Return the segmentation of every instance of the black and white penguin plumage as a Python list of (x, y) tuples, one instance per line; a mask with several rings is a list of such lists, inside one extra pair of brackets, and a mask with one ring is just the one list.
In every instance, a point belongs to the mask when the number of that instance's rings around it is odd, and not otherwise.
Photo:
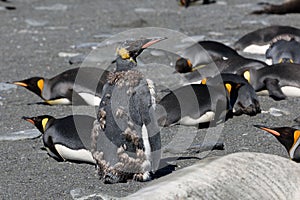
[(161, 155), (160, 148), (161, 150), (160, 131), (155, 118), (155, 104), (153, 83), (149, 80), (145, 79), (143, 74), (137, 70), (136, 57), (147, 47), (164, 39), (165, 38), (142, 38), (137, 40), (128, 40), (121, 44), (117, 51), (116, 66), (116, 70), (108, 75), (107, 84), (104, 86), (103, 95), (98, 112), (98, 121), (94, 126), (92, 133), (93, 143), (93, 155), (97, 162), (100, 177), (107, 183), (125, 182), (129, 179), (133, 179), (139, 181), (145, 181), (150, 179), (150, 173), (156, 171), (158, 167)]
[(295, 37), (289, 36), (288, 35), (284, 37), (275, 38), (272, 42), (269, 48), (267, 49), (266, 54), (266, 61), (269, 65), (273, 64), (282, 63), (295, 63), (300, 64), (300, 42), (299, 40), (300, 38), (296, 39)]
[(273, 25), (274, 26), (269, 26), (262, 28), (256, 30), (248, 33), (240, 38), (239, 40), (235, 42), (234, 47), (235, 50), (241, 51), (249, 53), (260, 54), (265, 54), (271, 43), (274, 38), (282, 38), (282, 39), (286, 37), (300, 37), (300, 29), (293, 27), (289, 26), (285, 26)]
[(79, 68), (74, 68), (63, 72), (49, 79), (42, 77), (34, 77), (27, 79), (19, 81), (12, 82), (13, 84), (24, 87), (32, 92), (36, 94), (43, 99), (45, 104), (53, 105), (58, 104), (62, 104), (66, 105), (70, 104), (77, 105), (94, 105), (98, 106), (101, 100), (101, 96), (103, 87), (106, 82), (106, 78), (108, 74), (108, 71), (97, 68), (87, 67), (83, 67)]
[(90, 137), (90, 132), (93, 126), (95, 118), (90, 116), (84, 115), (72, 115), (62, 118), (55, 118), (49, 115), (40, 115), (42, 116), (30, 117), (23, 117), (23, 119), (35, 125), (38, 130), (44, 135), (42, 136), (44, 145), (49, 155), (58, 161), (66, 161), (87, 163), (92, 164), (96, 164), (91, 152), (89, 149), (91, 140)]
[(265, 126), (259, 125), (254, 125), (254, 126), (270, 133), (275, 136), (278, 141), (285, 147), (291, 159), (297, 162), (300, 162), (300, 130), (294, 128), (288, 127), (276, 127), (270, 128)]
[(275, 100), (281, 100), (285, 99), (290, 96), (293, 97), (300, 97), (300, 65), (291, 63), (281, 63), (262, 68), (258, 70), (253, 69), (247, 70), (243, 72), (244, 77), (245, 77), (259, 95), (268, 95)]

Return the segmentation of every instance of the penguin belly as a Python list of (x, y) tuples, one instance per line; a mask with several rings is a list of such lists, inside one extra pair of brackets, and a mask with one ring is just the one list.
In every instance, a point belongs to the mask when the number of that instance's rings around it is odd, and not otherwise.
[(101, 98), (92, 94), (88, 93), (85, 93), (81, 92), (83, 93), (78, 93), (78, 94), (88, 105), (95, 106), (99, 106), (100, 102), (101, 102)]
[(207, 112), (199, 117), (200, 118), (193, 118), (190, 116), (185, 116), (180, 119), (178, 123), (182, 125), (191, 126), (197, 125), (201, 123), (204, 123), (209, 122), (214, 120), (215, 114), (214, 112), (210, 111)]
[(256, 54), (265, 54), (267, 50), (267, 48), (268, 50), (270, 46), (269, 44), (265, 45), (262, 45), (252, 44), (244, 48), (243, 52), (247, 53)]
[(85, 162), (90, 163), (96, 164), (96, 161), (94, 160), (91, 152), (85, 149), (80, 149), (74, 150), (76, 149), (71, 149), (63, 145), (59, 144), (55, 144), (54, 146), (57, 151), (61, 157), (65, 160), (69, 160)]
[(294, 97), (300, 97), (300, 88), (292, 86), (285, 86), (281, 87), (282, 92), (287, 96)]
[(51, 105), (69, 105), (73, 103), (67, 98), (59, 98), (61, 99), (46, 100), (44, 101), (47, 103)]

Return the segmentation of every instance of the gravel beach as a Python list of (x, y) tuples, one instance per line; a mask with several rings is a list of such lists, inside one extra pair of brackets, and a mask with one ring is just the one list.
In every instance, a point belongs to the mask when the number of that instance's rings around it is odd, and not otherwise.
[[(0, 71), (0, 166), (1, 170), (0, 183), (0, 199), (81, 199), (99, 199), (93, 195), (99, 192), (116, 197), (122, 197), (133, 193), (139, 189), (145, 187), (148, 183), (132, 182), (109, 185), (103, 183), (97, 174), (94, 166), (67, 162), (58, 162), (47, 155), (46, 151), (42, 150), (43, 145), (41, 137), (32, 139), (9, 141), (2, 139), (14, 132), (35, 129), (32, 125), (20, 118), (24, 116), (34, 116), (48, 114), (58, 118), (77, 113), (92, 113), (96, 109), (86, 106), (47, 106), (33, 103), (42, 101), (39, 97), (23, 88), (16, 87), (5, 82), (19, 80), (35, 76), (51, 77), (68, 69), (81, 66), (79, 64), (69, 65), (69, 56), (81, 54), (88, 55), (92, 50), (89, 44), (94, 43), (99, 43), (116, 34), (135, 28), (157, 27), (173, 30), (191, 36), (205, 40), (215, 40), (231, 45), (243, 35), (256, 29), (271, 25), (288, 25), (300, 28), (300, 14), (254, 16), (248, 13), (258, 8), (258, 0), (253, 1), (231, 0), (218, 0), (216, 4), (205, 5), (197, 4), (188, 8), (179, 7), (175, 0), (169, 1), (151, 0), (153, 1), (127, 0), (96, 1), (64, 0), (41, 1), (33, 0), (13, 0), (9, 3), (1, 2), (0, 7), (11, 5), (15, 6), (16, 10), (0, 9), (1, 20), (0, 25), (0, 50), (1, 54)], [(299, 107), (300, 103), (300, 98), (289, 98), (283, 101), (275, 101), (268, 97), (260, 96), (261, 110), (267, 111), (252, 117), (244, 115), (232, 118), (225, 123), (209, 131), (205, 129), (199, 130), (193, 127), (176, 126), (169, 128), (163, 128), (161, 132), (166, 156), (169, 150), (166, 146), (171, 142), (177, 141), (176, 136), (180, 138), (193, 137), (193, 143), (198, 144), (206, 140), (224, 142), (225, 150), (196, 154), (200, 157), (220, 156), (236, 152), (259, 152), (287, 157), (287, 152), (273, 136), (255, 128), (252, 124), (263, 124), (269, 126), (292, 126), (294, 118), (300, 115)], [(178, 160), (176, 170), (192, 164), (198, 159)], [(263, 60), (263, 56), (247, 55)], [(146, 51), (143, 59), (147, 62)], [(159, 77), (162, 72), (156, 72)]]

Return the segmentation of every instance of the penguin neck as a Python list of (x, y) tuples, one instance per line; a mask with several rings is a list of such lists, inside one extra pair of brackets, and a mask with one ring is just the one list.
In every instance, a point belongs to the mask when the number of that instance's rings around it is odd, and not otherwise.
[(294, 160), (298, 162), (300, 162), (300, 138), (298, 138), (298, 139), (295, 143), (291, 148), (289, 152), (290, 156), (291, 159)]
[(50, 80), (46, 78), (44, 78), (44, 85), (42, 90), (41, 91), (41, 96), (43, 99), (47, 99), (46, 100), (51, 98), (50, 94), (51, 92), (51, 87), (49, 87), (49, 84), (51, 84)]
[(116, 72), (123, 71), (127, 71), (133, 69), (137, 66), (136, 62), (130, 59), (122, 59), (119, 55), (116, 60)]

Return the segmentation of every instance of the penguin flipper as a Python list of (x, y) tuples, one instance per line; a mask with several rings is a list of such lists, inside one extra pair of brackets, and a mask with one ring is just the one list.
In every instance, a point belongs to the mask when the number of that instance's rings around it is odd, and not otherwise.
[(266, 78), (264, 81), (266, 87), (269, 93), (269, 96), (275, 100), (278, 101), (278, 100), (282, 100), (286, 99), (286, 97), (282, 91), (278, 83), (280, 82), (276, 79)]
[(64, 161), (62, 158), (57, 156), (57, 155), (50, 151), (47, 151), (48, 155), (53, 158), (57, 161), (60, 162)]

